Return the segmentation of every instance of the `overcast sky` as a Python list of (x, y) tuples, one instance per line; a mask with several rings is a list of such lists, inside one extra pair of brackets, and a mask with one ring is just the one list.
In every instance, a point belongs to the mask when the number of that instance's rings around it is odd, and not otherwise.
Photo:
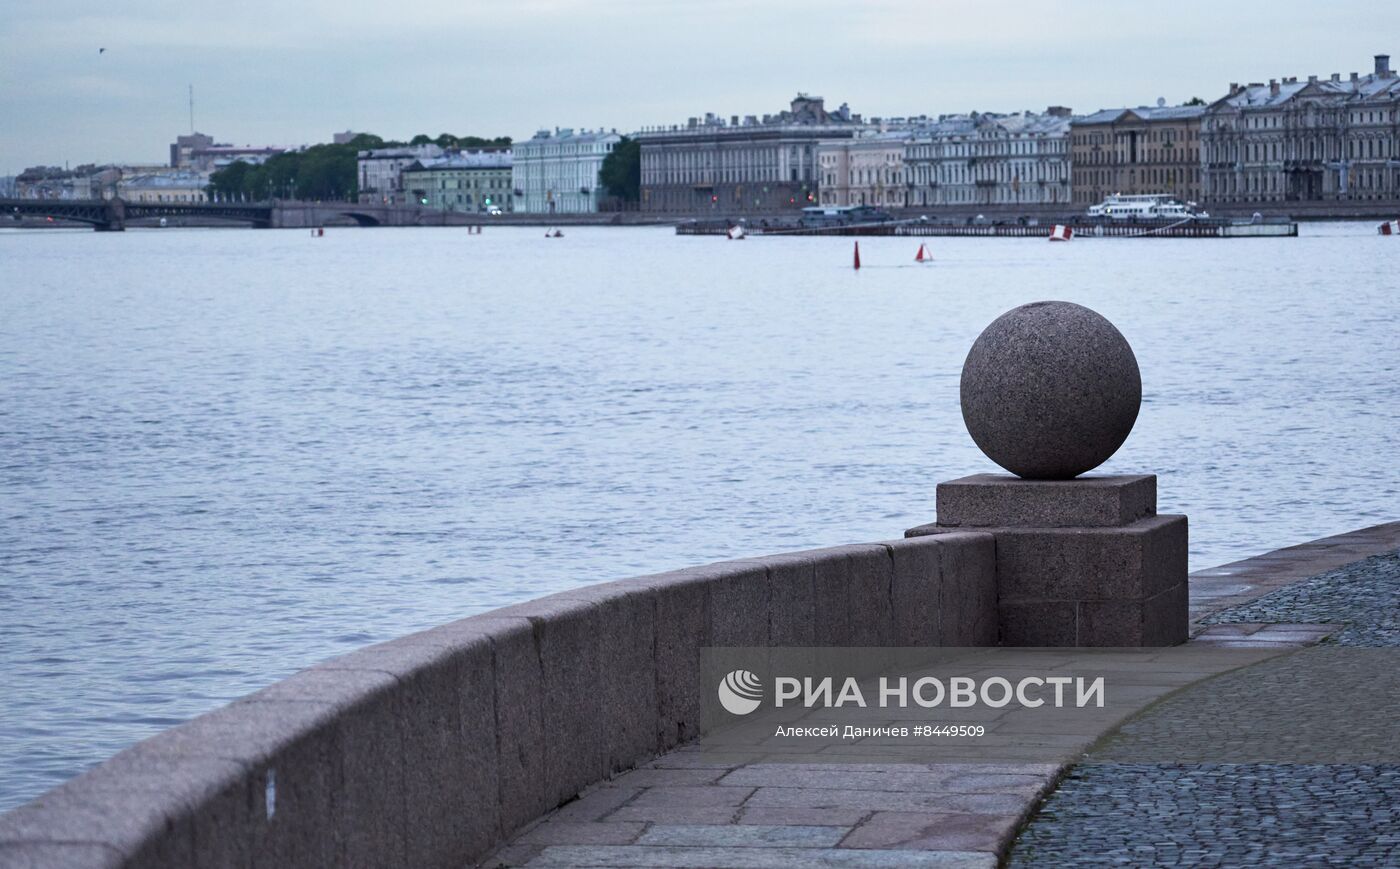
[(421, 132), (527, 137), (542, 126), (615, 127), (624, 131), (713, 111), (725, 116), (777, 112), (801, 89), (870, 116), (1035, 109), (1058, 103), (1083, 113), (1105, 107), (1221, 96), (1229, 82), (1370, 70), (1374, 53), (1400, 53), (1400, 8), (1383, 0), (1326, 3), (1312, 0), (1175, 0), (1148, 4), (1134, 0), (957, 0), (412, 0), (400, 3), (345, 0), (99, 0), (0, 0), (0, 175), (40, 163), (163, 162), (174, 135), (188, 131), (187, 85), (194, 85), (196, 128), (226, 143), (287, 145), (319, 142), (346, 128), (402, 138)]

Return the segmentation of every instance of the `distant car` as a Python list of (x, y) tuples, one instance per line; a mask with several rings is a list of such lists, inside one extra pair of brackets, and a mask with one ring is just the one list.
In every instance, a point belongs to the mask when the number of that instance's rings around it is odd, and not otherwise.
[(503, 210), (498, 206), (489, 206), (486, 210), (486, 214), (493, 216), (498, 216), (503, 214)]

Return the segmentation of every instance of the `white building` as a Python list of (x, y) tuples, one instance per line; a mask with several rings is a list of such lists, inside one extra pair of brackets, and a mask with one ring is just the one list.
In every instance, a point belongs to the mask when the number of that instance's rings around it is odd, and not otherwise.
[(728, 121), (713, 113), (689, 118), (686, 124), (644, 129), (636, 135), (640, 146), (641, 211), (720, 215), (742, 212), (768, 213), (799, 210), (816, 202), (821, 173), (816, 154), (818, 144), (847, 139), (868, 128), (845, 104), (828, 113), (822, 97), (799, 93), (786, 110), (761, 117), (731, 115)]
[(443, 157), (445, 151), (435, 144), (430, 143), (417, 146), (405, 146), (359, 151), (357, 158), (359, 202), (368, 203), (399, 204), (408, 201), (408, 195), (402, 185), (402, 171), (418, 162), (426, 163)]
[(858, 133), (854, 138), (819, 142), (816, 151), (819, 175), (818, 184), (821, 204), (837, 206), (867, 205), (884, 208), (903, 208), (906, 202), (906, 185), (904, 157), (910, 134), (907, 130), (880, 132), (872, 130)]
[(513, 144), (513, 161), (514, 211), (529, 213), (590, 213), (598, 211), (599, 201), (605, 192), (600, 189), (599, 174), (604, 160), (623, 138), (616, 131), (559, 129), (552, 131), (540, 130), (531, 139)]
[(911, 135), (905, 156), (909, 188), (907, 206), (1031, 205), (1069, 203), (1071, 174), (1069, 146), (1070, 109), (1053, 106), (1044, 113), (948, 115)]
[(200, 203), (208, 201), (208, 176), (198, 172), (179, 170), (181, 171), (144, 174), (123, 177), (117, 184), (118, 196), (129, 203)]
[(1201, 130), (1201, 156), (1205, 186), (1203, 195), (1209, 203), (1348, 202), (1400, 199), (1400, 77), (1389, 66), (1389, 55), (1375, 55), (1373, 72), (1364, 76), (1354, 72), (1346, 80), (1335, 72), (1328, 79), (1310, 75), (1305, 82), (1293, 77), (1246, 85), (1232, 84), (1227, 95), (1211, 104), (1205, 112)]

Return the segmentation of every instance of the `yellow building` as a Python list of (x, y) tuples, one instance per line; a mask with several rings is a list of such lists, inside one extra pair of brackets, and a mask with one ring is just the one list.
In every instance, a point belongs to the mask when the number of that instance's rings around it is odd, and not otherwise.
[(854, 206), (864, 205), (887, 208), (903, 208), (906, 203), (906, 181), (904, 167), (904, 157), (908, 133), (904, 131), (886, 132), (870, 131), (851, 138), (819, 143), (817, 147), (818, 183), (821, 205)]
[(1070, 127), (1073, 201), (1085, 207), (1098, 203), (1111, 194), (1169, 194), (1183, 202), (1199, 202), (1202, 198), (1201, 127), (1205, 106), (1158, 106), (1104, 110), (1073, 120)]

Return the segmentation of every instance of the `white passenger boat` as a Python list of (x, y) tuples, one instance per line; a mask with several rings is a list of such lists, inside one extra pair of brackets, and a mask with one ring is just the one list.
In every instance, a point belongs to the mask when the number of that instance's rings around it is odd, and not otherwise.
[(1088, 209), (1088, 216), (1092, 218), (1106, 218), (1118, 220), (1150, 220), (1173, 219), (1184, 220), (1209, 217), (1205, 212), (1196, 211), (1194, 202), (1184, 204), (1167, 194), (1150, 194), (1132, 195), (1114, 194), (1107, 197), (1103, 202)]

